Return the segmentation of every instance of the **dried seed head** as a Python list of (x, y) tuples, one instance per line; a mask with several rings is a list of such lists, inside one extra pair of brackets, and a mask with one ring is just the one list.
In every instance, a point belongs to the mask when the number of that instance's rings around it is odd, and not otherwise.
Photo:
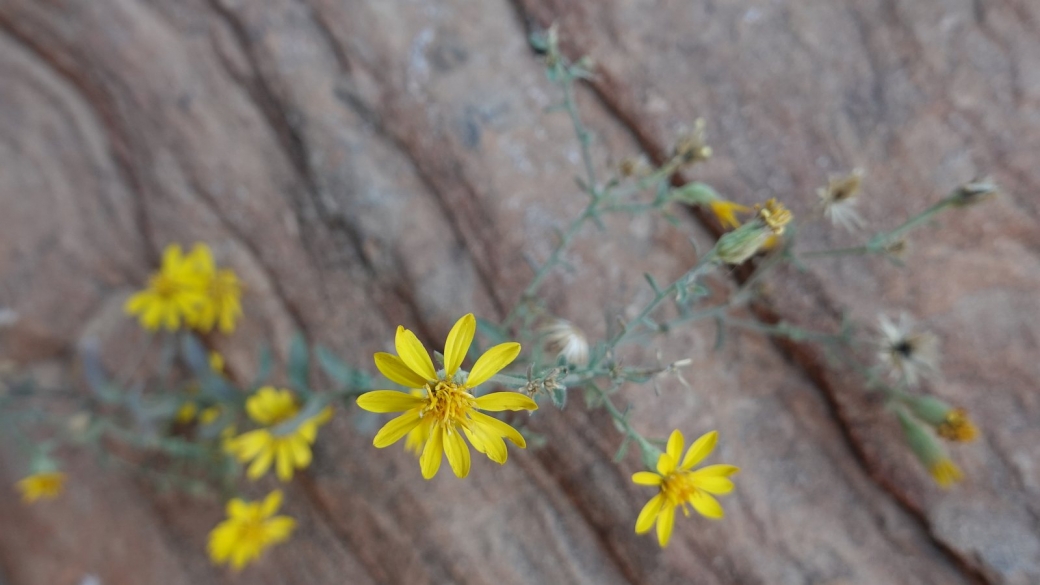
[(674, 156), (688, 163), (704, 161), (710, 158), (713, 152), (710, 146), (707, 145), (706, 136), (706, 124), (703, 118), (698, 118), (694, 124), (694, 130), (681, 136), (677, 142), (674, 151)]
[(971, 206), (991, 198), (998, 194), (998, 189), (995, 184), (986, 179), (978, 179), (959, 186), (950, 197), (951, 203), (956, 206), (961, 207)]
[(555, 319), (542, 328), (542, 332), (545, 337), (545, 344), (546, 352), (564, 358), (567, 363), (578, 366), (583, 366), (587, 364), (589, 359), (589, 343), (582, 330), (569, 321), (562, 319)]
[(830, 178), (826, 187), (822, 187), (817, 190), (823, 212), (834, 224), (839, 225), (850, 231), (863, 227), (863, 221), (855, 207), (856, 202), (864, 173), (862, 169), (854, 169), (850, 174)]
[(913, 321), (904, 313), (896, 323), (883, 315), (879, 317), (879, 361), (888, 368), (893, 377), (904, 380), (908, 386), (915, 387), (922, 376), (937, 376), (939, 372), (939, 340), (933, 333), (926, 331), (914, 331)]

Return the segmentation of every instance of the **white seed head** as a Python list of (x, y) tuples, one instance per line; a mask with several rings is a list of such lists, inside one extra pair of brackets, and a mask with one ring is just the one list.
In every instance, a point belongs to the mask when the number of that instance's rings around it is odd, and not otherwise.
[(545, 347), (547, 352), (564, 358), (570, 365), (583, 366), (589, 362), (589, 343), (583, 332), (571, 322), (563, 319), (555, 319), (541, 328), (545, 341)]

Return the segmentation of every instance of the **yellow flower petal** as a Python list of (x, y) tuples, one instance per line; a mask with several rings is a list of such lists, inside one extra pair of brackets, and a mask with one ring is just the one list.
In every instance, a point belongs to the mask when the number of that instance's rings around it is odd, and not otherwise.
[(718, 435), (717, 431), (712, 431), (703, 435), (692, 444), (682, 461), (681, 468), (687, 470), (693, 467), (707, 457), (716, 446)]
[(720, 519), (724, 517), (724, 512), (721, 506), (715, 498), (706, 493), (697, 491), (693, 493), (689, 501), (700, 514), (708, 518), (715, 519)]
[(469, 375), (466, 384), (467, 388), (474, 388), (485, 382), (511, 363), (519, 354), (521, 350), (520, 344), (513, 342), (507, 342), (492, 347), (478, 359)]
[(247, 471), (247, 477), (252, 480), (260, 479), (270, 468), (274, 460), (275, 452), (274, 447), (263, 451), (255, 458)]
[(275, 514), (282, 504), (283, 498), (283, 492), (280, 490), (274, 490), (265, 497), (260, 507), (260, 512), (261, 516), (266, 518)]
[(726, 464), (718, 464), (714, 465), (706, 466), (695, 471), (694, 473), (699, 476), (716, 476), (727, 477), (740, 471), (739, 467)]
[(395, 343), (396, 350), (403, 363), (416, 374), (431, 382), (436, 381), (438, 377), (429, 354), (413, 332), (399, 326), (396, 334)]
[(278, 478), (284, 482), (292, 481), (293, 473), (293, 452), (289, 441), (285, 439), (281, 439), (277, 444), (276, 465)]
[(481, 427), (482, 430), (492, 436), (503, 437), (511, 441), (517, 446), (521, 448), (526, 448), (526, 442), (524, 438), (518, 431), (508, 424), (495, 418), (477, 411), (470, 411), (471, 424)]
[(674, 461), (679, 461), (681, 457), (684, 444), (684, 438), (680, 430), (676, 429), (671, 434), (668, 440), (666, 450), (667, 455)]
[(424, 378), (414, 372), (397, 356), (385, 352), (375, 353), (374, 359), (377, 369), (388, 379), (407, 388), (422, 388), (427, 382)]
[(443, 452), (443, 434), (439, 427), (435, 427), (432, 431), (431, 435), (424, 448), (420, 460), (421, 471), (424, 478), (428, 480), (435, 476), (440, 466)]
[(657, 466), (657, 471), (660, 475), (664, 476), (675, 470), (677, 466), (677, 461), (666, 453), (659, 455)]
[(458, 429), (450, 429), (447, 427), (441, 427), (442, 439), (444, 450), (450, 466), (457, 477), (464, 478), (468, 475), (471, 463), (471, 459), (469, 448)]
[(414, 396), (409, 393), (391, 390), (377, 390), (365, 393), (358, 397), (356, 401), (359, 407), (370, 412), (378, 413), (401, 412), (422, 406), (426, 402), (422, 399)]
[(648, 501), (641, 511), (636, 521), (635, 530), (636, 534), (643, 534), (649, 531), (660, 513), (662, 503), (664, 499), (661, 494), (657, 494)]
[(502, 437), (488, 433), (486, 428), (474, 424), (469, 428), (464, 428), (464, 432), (477, 451), (484, 454), (493, 461), (501, 465), (507, 461), (508, 452)]
[(711, 476), (702, 476), (695, 473), (693, 478), (693, 482), (696, 487), (711, 494), (722, 495), (730, 493), (734, 488), (733, 482), (729, 479), (725, 477)]
[(482, 410), (493, 411), (500, 411), (509, 410), (513, 411), (528, 410), (538, 410), (538, 405), (534, 400), (523, 394), (516, 392), (495, 392), (476, 398), (476, 407)]
[(675, 507), (664, 504), (657, 518), (657, 534), (660, 546), (663, 548), (668, 545), (673, 529), (675, 517)]
[(272, 544), (284, 541), (288, 538), (295, 527), (295, 520), (286, 516), (279, 516), (269, 520), (266, 526), (268, 542)]
[(657, 486), (661, 484), (663, 480), (663, 477), (655, 473), (646, 471), (640, 471), (632, 475), (632, 481), (638, 485), (653, 486)]
[(296, 469), (304, 469), (309, 466), (312, 460), (312, 453), (307, 440), (302, 437), (296, 436), (287, 438), (287, 440), (291, 448), (293, 464)]
[(444, 349), (445, 369), (445, 375), (449, 380), (454, 375), (462, 363), (470, 347), (476, 331), (476, 319), (471, 312), (459, 319), (452, 328), (447, 338)]
[(420, 420), (420, 412), (418, 408), (407, 412), (393, 419), (384, 425), (376, 435), (373, 440), (374, 446), (378, 448), (384, 448), (398, 441), (419, 424)]

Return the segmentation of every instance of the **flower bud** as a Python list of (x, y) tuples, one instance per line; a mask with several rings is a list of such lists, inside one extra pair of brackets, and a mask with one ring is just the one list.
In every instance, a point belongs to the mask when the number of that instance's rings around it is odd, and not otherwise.
[(766, 242), (774, 235), (772, 230), (759, 219), (755, 219), (734, 230), (723, 235), (716, 244), (715, 251), (719, 259), (728, 264), (736, 265), (742, 263), (759, 251)]
[(950, 203), (959, 207), (965, 207), (979, 203), (996, 195), (998, 192), (996, 185), (985, 179), (979, 179), (960, 186), (950, 196)]
[(939, 487), (945, 489), (962, 480), (963, 476), (962, 472), (950, 459), (942, 447), (927, 430), (918, 423), (902, 409), (898, 409), (897, 414), (908, 444), (915, 455), (929, 472)]

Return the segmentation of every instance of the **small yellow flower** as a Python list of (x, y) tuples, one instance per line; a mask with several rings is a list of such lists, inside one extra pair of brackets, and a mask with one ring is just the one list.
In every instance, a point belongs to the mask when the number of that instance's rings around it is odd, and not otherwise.
[(507, 452), (503, 437), (521, 448), (527, 447), (523, 436), (511, 426), (479, 411), (536, 410), (538, 405), (530, 398), (515, 392), (498, 392), (476, 397), (469, 391), (488, 380), (512, 362), (520, 352), (520, 345), (514, 342), (504, 343), (491, 348), (478, 359), (467, 376), (460, 368), (475, 335), (476, 321), (472, 314), (467, 314), (456, 322), (448, 336), (444, 349), (445, 370), (438, 374), (428, 353), (414, 333), (398, 326), (395, 341), (397, 355), (381, 352), (374, 355), (377, 368), (391, 381), (418, 390), (419, 394), (390, 390), (377, 390), (363, 394), (356, 401), (361, 408), (376, 413), (405, 412), (389, 422), (376, 434), (373, 443), (377, 448), (384, 448), (409, 435), (406, 447), (417, 449), (422, 444), (420, 463), (423, 478), (435, 477), (445, 453), (455, 475), (461, 478), (468, 475), (471, 461), (469, 448), (462, 437), (463, 433), (475, 449), (500, 465), (506, 462)]
[(662, 548), (667, 546), (672, 533), (676, 509), (681, 507), (685, 516), (689, 516), (688, 504), (704, 517), (718, 520), (724, 516), (724, 511), (718, 502), (711, 494), (722, 495), (731, 492), (734, 486), (729, 477), (740, 470), (735, 466), (718, 464), (691, 470), (712, 452), (717, 442), (717, 430), (707, 433), (696, 440), (681, 459), (684, 442), (683, 434), (675, 429), (668, 440), (666, 452), (660, 455), (657, 464), (657, 472), (641, 471), (632, 476), (633, 483), (659, 487), (659, 492), (644, 507), (637, 518), (635, 529), (637, 534), (646, 534), (656, 522), (659, 543)]
[(217, 565), (229, 563), (234, 570), (241, 570), (245, 565), (258, 558), (268, 548), (288, 539), (295, 527), (295, 520), (287, 516), (274, 516), (282, 502), (282, 492), (278, 490), (272, 492), (261, 502), (249, 502), (233, 498), (227, 505), (226, 512), (228, 518), (216, 526), (209, 534), (208, 552), (213, 563)]
[(237, 276), (232, 269), (217, 269), (210, 248), (203, 244), (197, 244), (188, 258), (196, 271), (204, 277), (204, 290), (207, 300), (189, 321), (192, 327), (200, 332), (209, 333), (216, 325), (222, 333), (228, 334), (234, 330), (236, 321), (242, 314), (241, 303), (241, 287)]
[(66, 474), (54, 471), (50, 472), (35, 473), (21, 480), (16, 484), (20, 492), (25, 503), (32, 503), (38, 500), (45, 499), (54, 499), (62, 492), (66, 478)]
[(937, 434), (941, 437), (950, 441), (959, 442), (969, 442), (977, 438), (978, 430), (967, 416), (967, 412), (963, 409), (957, 408), (948, 411), (944, 419), (936, 428)]
[(193, 401), (187, 401), (178, 410), (175, 416), (175, 421), (180, 424), (189, 424), (194, 420), (198, 411), (197, 404)]
[(718, 501), (710, 496), (713, 492), (720, 495), (733, 491), (733, 482), (728, 478), (741, 470), (733, 465), (709, 465), (696, 470), (691, 469), (710, 454), (719, 439), (719, 432), (712, 431), (697, 438), (680, 462), (684, 442), (681, 431), (675, 430), (669, 438), (667, 451), (657, 458), (657, 472), (640, 472), (633, 475), (631, 480), (637, 484), (655, 486), (660, 490), (644, 507), (635, 523), (635, 534), (646, 534), (657, 522), (657, 540), (664, 549), (672, 535), (672, 528), (675, 524), (675, 510), (681, 506), (683, 515), (690, 516), (689, 504), (704, 517), (718, 519), (725, 515)]
[(283, 481), (291, 481), (295, 469), (305, 469), (312, 460), (311, 446), (316, 438), (318, 428), (332, 417), (331, 407), (327, 407), (319, 414), (301, 423), (295, 429), (279, 434), (274, 428), (299, 414), (300, 406), (291, 391), (267, 386), (260, 389), (246, 401), (246, 410), (250, 418), (264, 427), (243, 434), (231, 440), (228, 447), (241, 462), (252, 461), (246, 475), (253, 480), (260, 478), (275, 464), (278, 477)]
[(132, 295), (123, 307), (127, 314), (137, 315), (143, 328), (154, 331), (163, 328), (172, 331), (179, 329), (183, 321), (196, 319), (200, 308), (208, 302), (205, 292), (206, 278), (196, 270), (195, 263), (183, 255), (181, 247), (175, 243), (165, 247), (160, 270), (151, 276), (147, 288)]
[(937, 485), (943, 489), (948, 489), (954, 484), (960, 482), (963, 478), (962, 470), (948, 458), (943, 457), (929, 467), (929, 471)]
[(714, 199), (709, 204), (712, 211), (724, 228), (736, 228), (742, 224), (736, 217), (736, 213), (747, 213), (753, 210), (746, 206), (722, 199)]

